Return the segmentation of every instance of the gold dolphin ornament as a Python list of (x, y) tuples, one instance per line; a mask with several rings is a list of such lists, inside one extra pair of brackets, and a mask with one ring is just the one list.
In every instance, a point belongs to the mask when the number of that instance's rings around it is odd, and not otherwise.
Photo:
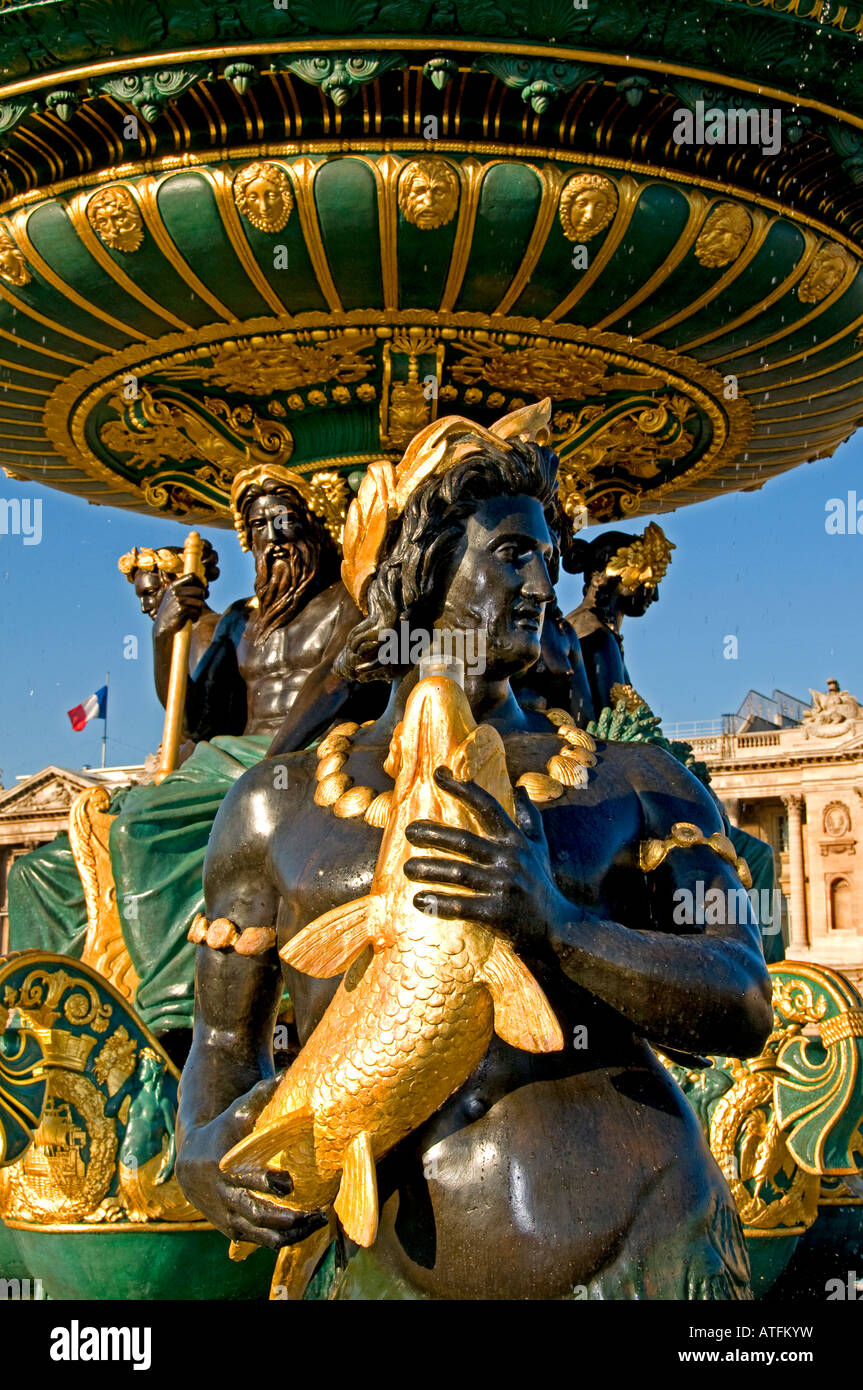
[[(281, 951), (282, 958), (301, 972), (323, 979), (347, 971), (326, 1012), (259, 1117), (254, 1130), (223, 1157), (220, 1168), (241, 1175), (248, 1164), (265, 1164), (292, 1177), (292, 1193), (278, 1204), (299, 1211), (333, 1206), (345, 1232), (358, 1246), (372, 1246), (378, 1229), (377, 1160), (429, 1117), (463, 1084), (485, 1053), (494, 1031), (511, 1045), (532, 1052), (561, 1051), (564, 1036), (543, 991), (507, 941), (475, 921), (443, 919), (420, 911), (412, 903), (419, 886), (406, 878), (402, 867), (415, 851), (404, 836), (408, 824), (429, 819), (487, 835), (478, 815), (436, 784), (433, 771), (444, 764), (460, 781), (473, 781), (492, 794), (514, 820), (515, 807), (502, 738), (493, 727), (475, 724), (466, 696), (454, 680), (438, 675), (421, 680), (411, 693), (384, 766), (396, 781), (370, 893), (324, 914), (301, 930)], [(240, 1259), (254, 1247), (247, 1245), (232, 1250)]]

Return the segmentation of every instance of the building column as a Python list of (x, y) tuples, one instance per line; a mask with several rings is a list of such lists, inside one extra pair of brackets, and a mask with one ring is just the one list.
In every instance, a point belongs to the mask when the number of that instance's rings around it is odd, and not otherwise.
[(730, 824), (735, 828), (739, 828), (740, 807), (741, 803), (739, 798), (722, 798), (722, 802), (726, 812)]
[(790, 958), (794, 958), (795, 948), (808, 948), (808, 937), (806, 919), (806, 901), (802, 812), (804, 805), (804, 796), (790, 793), (782, 798), (787, 811), (790, 891), (790, 937), (789, 948)]

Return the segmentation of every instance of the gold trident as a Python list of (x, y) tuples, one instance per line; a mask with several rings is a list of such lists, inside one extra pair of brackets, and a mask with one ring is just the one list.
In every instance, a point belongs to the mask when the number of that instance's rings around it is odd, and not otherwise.
[[(188, 664), (193, 625), (190, 619), (174, 637), (159, 768), (154, 779), (158, 784), (175, 769), (182, 732), (188, 674)], [(204, 582), (204, 574), (202, 560), (203, 543), (199, 533), (191, 531), (186, 539), (183, 554), (183, 575), (194, 575)]]

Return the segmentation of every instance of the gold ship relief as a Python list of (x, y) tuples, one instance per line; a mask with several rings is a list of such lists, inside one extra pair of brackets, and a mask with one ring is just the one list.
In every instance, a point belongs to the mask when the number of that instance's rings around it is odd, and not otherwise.
[[(154, 1039), (151, 1045), (129, 1031), (134, 1025), (120, 996), (93, 967), (69, 962), (70, 969), (61, 968), (63, 958), (32, 951), (41, 963), (26, 973), (17, 987), (6, 982), (0, 1014), (1, 1029), (33, 1035), (41, 1050), (40, 1070), (46, 1081), (40, 1116), (22, 1155), (0, 1169), (0, 1218), (10, 1227), (50, 1229), (152, 1223), (171, 1225), (205, 1222), (182, 1194), (173, 1171), (175, 1152), (174, 1123), (176, 1072)], [(13, 956), (2, 965), (7, 978), (21, 969)]]
[(81, 1185), (87, 1169), (82, 1156), (88, 1137), (86, 1129), (77, 1123), (69, 1103), (57, 1097), (52, 1097), (44, 1109), (32, 1143), (24, 1158), (22, 1168), (34, 1192), (45, 1199), (56, 1185), (66, 1190)]

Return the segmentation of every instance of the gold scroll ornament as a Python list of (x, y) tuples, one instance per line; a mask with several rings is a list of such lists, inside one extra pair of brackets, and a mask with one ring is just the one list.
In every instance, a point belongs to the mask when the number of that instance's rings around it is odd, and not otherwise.
[[(188, 664), (193, 625), (190, 619), (175, 636), (173, 643), (167, 702), (159, 768), (154, 779), (158, 784), (176, 768), (185, 710), (185, 700), (188, 676)], [(204, 575), (202, 559), (203, 542), (199, 534), (193, 531), (189, 533), (184, 546), (184, 575), (194, 575), (204, 583)]]

